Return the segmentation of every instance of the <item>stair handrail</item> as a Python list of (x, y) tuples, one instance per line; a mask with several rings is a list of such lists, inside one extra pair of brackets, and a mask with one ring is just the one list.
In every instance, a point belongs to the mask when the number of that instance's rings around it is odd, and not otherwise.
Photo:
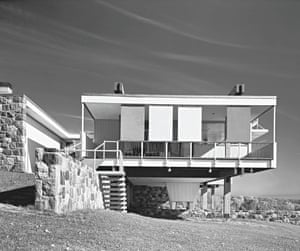
[(75, 144), (73, 144), (69, 146), (64, 147), (64, 152), (69, 154), (71, 151), (76, 151), (76, 148), (82, 144), (83, 143), (79, 142)]
[[(103, 159), (105, 159), (105, 152), (116, 152), (117, 154), (117, 159), (120, 170), (118, 170), (122, 173), (124, 172), (123, 159), (123, 154), (121, 150), (119, 148), (119, 142), (117, 141), (105, 141), (99, 145), (93, 150), (94, 152), (94, 170), (96, 170), (96, 153), (99, 152), (103, 152)], [(117, 149), (110, 149), (112, 150), (106, 149), (106, 143), (115, 143)], [(103, 149), (100, 149), (101, 148)]]
[(94, 148), (93, 152), (94, 150), (94, 170), (96, 170), (96, 153), (100, 151), (99, 150), (101, 147), (105, 149), (104, 147), (105, 145), (105, 141), (99, 145), (95, 148)]

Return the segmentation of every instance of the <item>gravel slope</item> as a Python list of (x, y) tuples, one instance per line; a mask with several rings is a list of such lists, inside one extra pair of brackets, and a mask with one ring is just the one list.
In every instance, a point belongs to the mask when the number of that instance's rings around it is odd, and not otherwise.
[(208, 220), (196, 222), (177, 220), (177, 221), (148, 218), (133, 214), (124, 214), (116, 212), (100, 210), (96, 211), (82, 211), (63, 216), (54, 215), (49, 213), (45, 214), (31, 210), (0, 204), (0, 250), (7, 250), (300, 250), (300, 227), (295, 225), (252, 221), (236, 221)]

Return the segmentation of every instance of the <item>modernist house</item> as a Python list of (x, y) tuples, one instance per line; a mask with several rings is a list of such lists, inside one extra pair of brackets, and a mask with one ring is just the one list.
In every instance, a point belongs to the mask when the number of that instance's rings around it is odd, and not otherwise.
[(216, 184), (223, 185), (223, 214), (230, 215), (230, 206), (232, 177), (248, 173), (253, 173), (276, 168), (276, 96), (243, 96), (244, 85), (237, 85), (229, 95), (220, 96), (146, 95), (135, 95), (125, 94), (121, 85), (113, 94), (86, 94), (81, 97), (82, 117), (81, 134), (70, 134), (36, 104), (26, 96), (14, 95), (10, 83), (0, 83), (0, 123), (1, 127), (0, 140), (0, 170), (32, 173), (34, 169), (36, 148), (53, 148), (71, 155), (97, 170), (101, 183), (101, 187), (105, 208), (126, 211), (132, 202), (133, 187), (141, 185), (167, 188), (167, 195), (171, 203), (171, 207), (175, 208), (177, 202), (187, 203), (192, 208), (200, 187), (201, 191), (203, 209), (207, 208), (207, 196), (209, 188), (213, 196)]
[[(255, 173), (276, 168), (276, 97), (270, 96), (249, 96), (243, 95), (243, 85), (237, 85), (231, 94), (226, 96), (134, 95), (120, 93), (110, 94), (86, 94), (81, 97), (82, 109), (81, 151), (84, 162), (94, 166), (102, 177), (126, 177), (132, 184), (160, 186), (166, 186), (171, 202), (189, 202), (191, 205), (201, 185), (205, 203), (208, 187), (214, 188), (213, 184), (217, 181), (224, 183), (224, 215), (230, 215), (230, 208), (231, 178), (246, 173)], [(119, 199), (121, 208), (126, 209), (126, 200)], [(123, 195), (130, 198), (130, 189), (123, 189)], [(108, 195), (107, 203), (112, 202)]]

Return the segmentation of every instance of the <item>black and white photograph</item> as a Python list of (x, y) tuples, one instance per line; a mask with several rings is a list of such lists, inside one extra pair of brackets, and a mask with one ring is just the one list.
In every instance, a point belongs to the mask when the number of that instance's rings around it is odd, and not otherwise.
[(173, 251), (300, 250), (300, 0), (0, 0), (0, 250), (49, 251)]

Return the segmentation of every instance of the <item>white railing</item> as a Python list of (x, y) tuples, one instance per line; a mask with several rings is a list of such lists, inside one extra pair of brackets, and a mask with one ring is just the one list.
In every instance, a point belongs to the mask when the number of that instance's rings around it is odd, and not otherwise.
[(65, 153), (70, 154), (72, 152), (76, 152), (77, 148), (80, 146), (81, 146), (82, 143), (80, 142), (73, 144), (69, 146), (66, 146), (63, 150)]
[(118, 145), (123, 152), (124, 158), (141, 159), (157, 158), (158, 159), (191, 159), (189, 160), (198, 159), (215, 159), (213, 160), (222, 159), (273, 159), (273, 143), (236, 142), (175, 142), (177, 141), (169, 142), (135, 141), (136, 142), (120, 141)]
[[(121, 150), (119, 148), (119, 142), (117, 141), (104, 141), (104, 142), (97, 146), (95, 149), (91, 150), (85, 150), (88, 151), (93, 151), (94, 155), (93, 154), (94, 158), (93, 162), (94, 164), (94, 169), (98, 168), (96, 163), (98, 158), (97, 159), (97, 154), (98, 152), (103, 153), (102, 158), (102, 160), (105, 160), (106, 156), (105, 153), (116, 153), (116, 158), (118, 162), (120, 172), (124, 172), (123, 161), (123, 154)], [(116, 144), (116, 149), (106, 149), (106, 144)]]

